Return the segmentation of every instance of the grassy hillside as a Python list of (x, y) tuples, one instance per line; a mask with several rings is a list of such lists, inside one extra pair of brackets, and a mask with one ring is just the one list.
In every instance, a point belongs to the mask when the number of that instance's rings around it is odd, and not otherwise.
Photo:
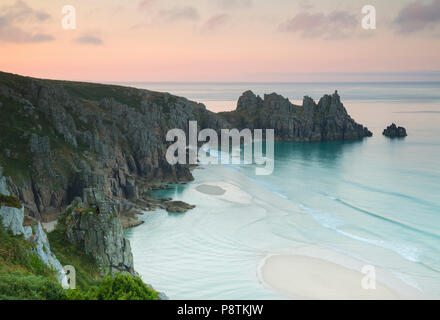
[(64, 290), (58, 281), (54, 271), (48, 268), (32, 251), (33, 245), (21, 236), (14, 236), (0, 227), (0, 300), (158, 300), (158, 293), (144, 284), (140, 278), (129, 275), (118, 274), (111, 276), (100, 277), (97, 267), (92, 257), (86, 255), (78, 248), (67, 243), (61, 230), (55, 231), (49, 235), (52, 250), (63, 265), (72, 265), (76, 268), (77, 290)]
[(22, 236), (14, 236), (0, 227), (0, 300), (11, 299), (34, 299), (38, 300), (55, 299), (61, 299), (65, 298), (65, 293), (58, 281), (54, 271), (48, 268), (39, 258), (36, 254), (32, 252), (33, 245)]

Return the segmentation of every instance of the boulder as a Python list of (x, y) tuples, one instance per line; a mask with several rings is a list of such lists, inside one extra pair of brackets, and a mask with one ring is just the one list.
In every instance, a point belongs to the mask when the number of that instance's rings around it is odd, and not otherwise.
[(171, 213), (182, 213), (186, 212), (191, 209), (195, 208), (195, 206), (193, 205), (191, 205), (182, 201), (166, 201), (165, 203), (164, 201), (164, 206), (167, 211)]

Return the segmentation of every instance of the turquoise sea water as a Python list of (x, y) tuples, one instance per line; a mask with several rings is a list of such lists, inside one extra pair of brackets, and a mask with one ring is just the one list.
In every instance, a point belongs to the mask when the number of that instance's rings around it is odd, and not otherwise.
[[(181, 215), (169, 214), (160, 210), (143, 215), (144, 224), (126, 232), (131, 241), (136, 269), (146, 281), (173, 299), (275, 299), (283, 297), (262, 285), (257, 276), (258, 265), (267, 254), (288, 252), (303, 245), (316, 245), (331, 249), (378, 267), (391, 273), (429, 298), (440, 298), (440, 83), (370, 84), (255, 84), (216, 84), (144, 84), (146, 88), (179, 94), (208, 104), (212, 101), (227, 104), (237, 99), (243, 89), (253, 89), (258, 93), (277, 91), (291, 98), (309, 95), (316, 99), (324, 93), (338, 90), (349, 113), (355, 120), (369, 127), (374, 133), (374, 137), (355, 142), (335, 142), (311, 144), (299, 143), (275, 143), (275, 170), (271, 176), (255, 176), (254, 166), (206, 166), (193, 171), (195, 181), (186, 185), (175, 185), (173, 189), (159, 192), (156, 196), (172, 197), (196, 205), (195, 209)], [(194, 188), (202, 183), (232, 185), (233, 198), (225, 199), (200, 193)], [(392, 122), (405, 126), (409, 135), (406, 139), (390, 140), (381, 135), (382, 130)]]

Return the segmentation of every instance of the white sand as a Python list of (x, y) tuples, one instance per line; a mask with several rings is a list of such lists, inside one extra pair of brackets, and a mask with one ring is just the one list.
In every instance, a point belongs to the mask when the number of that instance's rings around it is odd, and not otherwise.
[(269, 286), (282, 293), (290, 297), (302, 299), (399, 299), (398, 295), (390, 289), (380, 283), (376, 283), (376, 289), (372, 290), (367, 290), (362, 288), (361, 281), (365, 275), (361, 273), (344, 267), (337, 264), (320, 259), (296, 255), (276, 255), (268, 258), (262, 268), (262, 275), (264, 280)]
[(284, 254), (268, 255), (262, 260), (258, 269), (258, 275), (262, 283), (267, 287), (289, 298), (296, 299), (336, 299), (340, 300), (353, 299), (375, 299), (379, 300), (402, 299), (423, 299), (423, 293), (399, 279), (393, 274), (376, 267), (376, 289), (363, 289), (362, 280), (366, 275), (361, 272), (366, 263), (347, 256), (332, 250), (315, 246), (303, 246), (297, 248), (292, 252)]
[(250, 194), (233, 184), (220, 181), (217, 182), (212, 182), (200, 184), (194, 187), (196, 191), (204, 195), (231, 202), (241, 204), (248, 204), (252, 202), (252, 197)]

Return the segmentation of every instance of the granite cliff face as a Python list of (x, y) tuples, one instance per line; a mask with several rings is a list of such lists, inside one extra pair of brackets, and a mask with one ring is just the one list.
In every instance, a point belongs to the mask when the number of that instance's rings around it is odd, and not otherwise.
[(193, 180), (188, 166), (170, 166), (164, 158), (168, 144), (165, 137), (168, 130), (174, 128), (187, 129), (189, 120), (196, 120), (201, 128), (223, 128), (229, 126), (224, 120), (206, 109), (204, 105), (168, 94), (117, 86), (34, 79), (0, 72), (0, 112), (2, 116), (0, 120), (0, 162), (4, 165), (12, 192), (24, 203), (26, 214), (43, 221), (52, 220), (76, 197), (81, 197), (85, 188), (96, 188), (103, 191), (107, 196), (134, 202), (142, 197), (152, 184), (163, 181), (173, 182)]
[(95, 189), (84, 189), (83, 199), (77, 197), (60, 217), (59, 222), (65, 233), (69, 242), (83, 249), (85, 253), (93, 256), (97, 262), (101, 276), (108, 273), (113, 274), (118, 272), (135, 274), (133, 263), (133, 258), (129, 241), (124, 238), (122, 225), (118, 217), (118, 204), (114, 201), (105, 196), (103, 192)]
[(220, 114), (234, 127), (243, 128), (273, 128), (275, 131), (275, 138), (282, 141), (305, 142), (313, 142), (343, 140), (354, 140), (372, 136), (372, 133), (365, 127), (355, 122), (348, 114), (340, 99), (340, 97), (337, 92), (331, 95), (324, 95), (317, 104), (309, 97), (304, 97), (302, 106), (298, 106), (293, 104), (287, 99), (275, 93), (264, 95), (264, 99), (256, 95), (251, 91), (247, 91), (238, 99), (237, 110), (230, 112), (225, 112)]

